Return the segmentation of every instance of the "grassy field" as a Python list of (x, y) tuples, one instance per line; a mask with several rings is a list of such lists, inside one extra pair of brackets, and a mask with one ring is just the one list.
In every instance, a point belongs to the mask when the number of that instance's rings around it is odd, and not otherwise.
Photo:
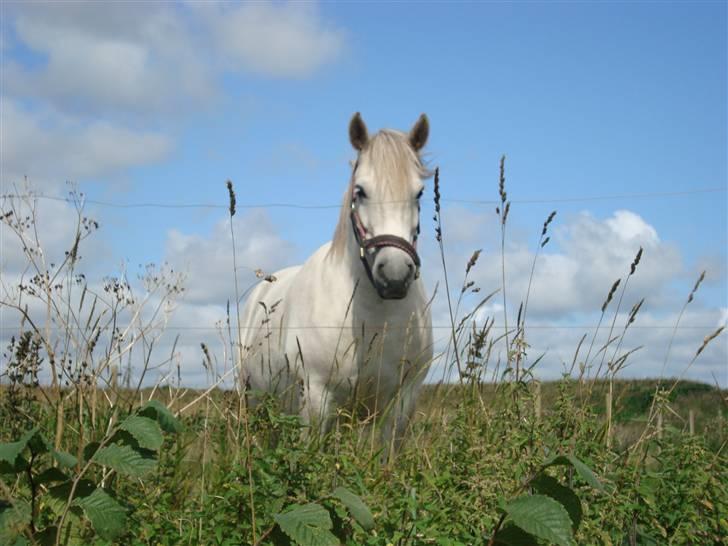
[[(342, 415), (329, 435), (308, 434), (296, 418), (279, 413), (272, 399), (241, 418), (241, 400), (235, 392), (215, 391), (201, 398), (199, 392), (156, 391), (160, 408), (187, 409), (178, 420), (139, 403), (151, 394), (120, 391), (94, 417), (86, 416), (82, 442), (77, 418), (68, 407), (67, 424), (60, 445), (52, 446), (56, 414), (32, 387), (3, 388), (1, 440), (19, 440), (28, 429), (39, 431), (20, 450), (13, 469), (9, 464), (9, 443), (2, 444), (2, 544), (53, 543), (67, 503), (61, 543), (76, 544), (396, 544), (489, 544), (496, 528), (503, 537), (492, 544), (541, 544), (501, 518), (514, 497), (552, 495), (567, 507), (576, 544), (721, 544), (728, 531), (727, 462), (724, 452), (727, 392), (693, 382), (675, 390), (663, 407), (672, 417), (664, 419), (662, 427), (635, 441), (634, 422), (644, 431), (656, 385), (653, 381), (619, 382), (615, 391), (623, 395), (615, 411), (614, 442), (607, 448), (604, 409), (596, 395), (582, 398), (580, 384), (567, 380), (542, 385), (513, 383), (475, 387), (429, 386), (423, 394), (416, 421), (395, 460), (381, 462), (382, 447), (372, 425)], [(311, 509), (313, 524), (287, 536), (284, 516), (304, 507)], [(557, 454), (572, 454), (590, 469), (598, 483), (572, 465), (544, 466)], [(82, 472), (75, 496), (85, 501), (97, 487), (108, 495), (95, 506), (68, 500), (70, 486)], [(132, 415), (158, 422), (157, 433), (126, 426), (114, 431)], [(108, 453), (96, 464), (86, 465), (105, 446), (134, 446), (136, 451)], [(691, 436), (686, 423), (676, 416), (694, 411), (695, 433)], [(541, 543), (560, 543), (558, 535)], [(537, 413), (536, 391), (543, 400)]]

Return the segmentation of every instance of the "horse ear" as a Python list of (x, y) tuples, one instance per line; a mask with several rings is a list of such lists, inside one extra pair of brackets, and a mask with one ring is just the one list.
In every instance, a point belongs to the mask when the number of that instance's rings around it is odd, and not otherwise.
[(350, 122), (349, 129), (349, 135), (351, 144), (356, 150), (361, 151), (366, 145), (368, 141), (368, 134), (366, 126), (363, 121), (359, 112), (355, 113)]
[(409, 136), (409, 141), (414, 150), (417, 151), (424, 147), (427, 141), (429, 133), (429, 122), (427, 116), (423, 113), (410, 131)]

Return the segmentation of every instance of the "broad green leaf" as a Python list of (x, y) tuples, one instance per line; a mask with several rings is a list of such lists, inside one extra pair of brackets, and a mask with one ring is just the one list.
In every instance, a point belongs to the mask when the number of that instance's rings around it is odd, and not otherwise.
[(541, 474), (534, 479), (531, 483), (535, 490), (552, 498), (562, 504), (568, 513), (572, 522), (572, 527), (575, 532), (582, 519), (582, 508), (580, 500), (574, 491), (567, 487), (562, 485), (554, 478), (545, 474)]
[(124, 528), (126, 517), (126, 510), (105, 491), (101, 488), (98, 488), (87, 497), (76, 499), (75, 504), (83, 509), (84, 513), (91, 522), (95, 530), (102, 538), (109, 539), (115, 538)]
[(36, 483), (41, 484), (47, 484), (53, 482), (66, 482), (69, 478), (63, 471), (56, 467), (50, 467), (45, 470), (38, 475), (35, 479)]
[(565, 508), (558, 502), (548, 496), (542, 495), (524, 495), (513, 500), (506, 507), (506, 511), (515, 525), (527, 532), (539, 538), (544, 539), (559, 546), (573, 546), (572, 522)]
[(339, 540), (330, 532), (333, 526), (330, 516), (327, 510), (315, 503), (311, 503), (304, 505), (292, 505), (291, 509), (283, 513), (277, 514), (273, 517), (282, 531), (294, 542), (300, 546), (339, 546)]
[(544, 468), (549, 466), (562, 465), (568, 465), (572, 466), (580, 477), (591, 486), (603, 492), (604, 487), (603, 486), (589, 467), (573, 455), (569, 454), (567, 455), (563, 455), (555, 456), (544, 464)]
[[(16, 473), (21, 471), (18, 464), (12, 465), (4, 460), (0, 460), (0, 474), (11, 474)], [(17, 462), (17, 457), (16, 460)]]
[(13, 544), (30, 522), (31, 516), (31, 512), (30, 505), (24, 501), (19, 500), (12, 504), (0, 500), (0, 544)]
[(90, 442), (84, 447), (83, 452), (83, 457), (85, 461), (90, 461), (93, 456), (98, 449), (101, 443), (93, 441), (95, 442)]
[(180, 422), (168, 408), (158, 400), (149, 400), (139, 410), (139, 415), (145, 416), (156, 420), (165, 432), (176, 433), (182, 431), (182, 425)]
[(157, 451), (161, 446), (163, 442), (162, 434), (159, 425), (153, 420), (147, 417), (133, 415), (126, 418), (119, 426), (120, 429), (125, 431), (132, 435), (136, 440), (140, 447)]
[(521, 529), (512, 523), (508, 523), (501, 528), (496, 534), (494, 544), (498, 546), (538, 546), (537, 539), (525, 531)]
[(569, 454), (567, 457), (580, 477), (587, 483), (596, 489), (603, 491), (603, 486), (591, 469), (585, 464), (573, 455)]
[[(49, 506), (56, 515), (60, 515), (64, 510), (67, 505), (73, 482), (69, 480), (65, 482), (49, 488), (48, 494), (43, 497), (43, 503)], [(89, 480), (81, 479), (74, 492), (74, 498), (79, 498), (88, 496), (94, 491), (96, 487), (94, 483)]]
[(40, 531), (36, 532), (33, 537), (37, 544), (44, 546), (55, 546), (55, 541), (57, 533), (57, 526), (50, 526)]
[[(72, 506), (66, 514), (64, 522), (64, 530), (61, 534), (61, 543), (65, 546), (86, 546), (89, 544), (88, 537), (88, 524), (84, 519), (84, 514), (81, 508), (77, 506)], [(53, 525), (34, 535), (34, 546), (56, 546), (57, 525)], [(56, 513), (58, 517), (62, 513)]]
[(374, 527), (374, 520), (371, 512), (367, 506), (358, 495), (343, 487), (337, 487), (333, 492), (333, 496), (340, 500), (348, 510), (353, 518), (360, 524), (363, 529), (370, 530)]
[(136, 477), (139, 477), (153, 470), (156, 466), (157, 462), (154, 458), (139, 451), (128, 445), (111, 444), (96, 451), (93, 457), (94, 462), (101, 465), (110, 467), (120, 474)]
[(77, 457), (65, 452), (52, 449), (51, 454), (61, 467), (68, 468), (75, 467), (78, 463)]
[[(45, 443), (39, 433), (37, 428), (34, 428), (22, 435), (18, 441), (7, 443), (0, 443), (0, 461), (3, 461), (14, 467), (16, 466), (16, 461), (18, 457), (29, 444), (32, 441), (33, 446), (30, 447), (37, 453), (43, 452), (42, 448)], [(35, 436), (40, 436), (39, 440)]]

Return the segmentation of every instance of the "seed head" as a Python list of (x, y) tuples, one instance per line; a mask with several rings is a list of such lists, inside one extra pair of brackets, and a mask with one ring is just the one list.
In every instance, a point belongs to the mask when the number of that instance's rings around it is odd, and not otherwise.
[(466, 267), (466, 274), (475, 266), (480, 255), (482, 251), (482, 249), (478, 249), (474, 251), (469, 260)]
[(631, 265), (630, 270), (630, 275), (634, 274), (635, 270), (640, 261), (643, 252), (643, 248), (641, 247), (640, 247), (636, 255), (634, 260)]
[(505, 155), (502, 155), (500, 161), (499, 187), (499, 192), (501, 199), (501, 203), (505, 203), (507, 199), (507, 193), (505, 190), (505, 173), (504, 175), (505, 159), (506, 159)]
[(638, 303), (633, 306), (629, 314), (629, 317), (628, 324), (630, 324), (634, 322), (636, 316), (645, 300), (642, 298)]
[(695, 356), (697, 357), (706, 347), (710, 342), (723, 332), (725, 325), (723, 325), (711, 334), (705, 337), (703, 342), (701, 346), (697, 351)]
[(541, 236), (545, 236), (549, 225), (552, 221), (556, 215), (556, 211), (552, 211), (545, 222), (544, 222)]
[(226, 185), (228, 190), (229, 196), (229, 212), (231, 217), (235, 215), (236, 209), (236, 198), (232, 182), (229, 180), (227, 180)]
[(691, 292), (689, 295), (687, 303), (690, 303), (693, 299), (696, 292), (700, 285), (703, 281), (705, 277), (706, 271), (702, 271)]
[(608, 294), (607, 298), (603, 304), (601, 308), (602, 313), (605, 311), (608, 305), (611, 301), (615, 292), (621, 281), (621, 279), (617, 279), (612, 286)]
[(510, 201), (509, 201), (505, 203), (505, 207), (503, 213), (502, 220), (502, 224), (505, 225), (510, 208)]

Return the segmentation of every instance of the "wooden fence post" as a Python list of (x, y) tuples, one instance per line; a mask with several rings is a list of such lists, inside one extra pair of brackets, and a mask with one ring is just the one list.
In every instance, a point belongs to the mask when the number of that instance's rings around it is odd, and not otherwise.
[(689, 412), (689, 435), (692, 436), (694, 435), (694, 410), (690, 409)]

